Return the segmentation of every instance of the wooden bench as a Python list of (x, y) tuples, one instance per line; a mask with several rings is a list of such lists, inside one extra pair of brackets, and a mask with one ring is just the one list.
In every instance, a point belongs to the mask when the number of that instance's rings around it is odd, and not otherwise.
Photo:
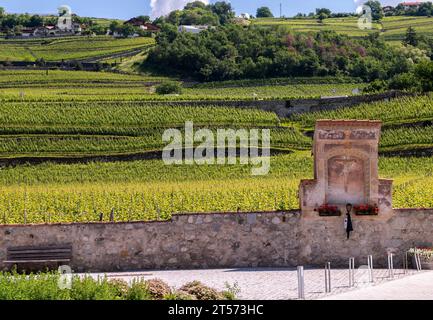
[(23, 247), (16, 247), (7, 249), (7, 260), (3, 262), (6, 264), (38, 264), (59, 263), (63, 263), (70, 262), (72, 258), (72, 245), (63, 245), (59, 246), (29, 247), (31, 246)]

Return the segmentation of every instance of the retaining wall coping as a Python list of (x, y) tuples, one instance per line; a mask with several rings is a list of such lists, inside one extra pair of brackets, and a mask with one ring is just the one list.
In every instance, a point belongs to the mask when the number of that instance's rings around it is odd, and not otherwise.
[[(301, 209), (293, 209), (295, 210), (279, 211), (264, 211), (242, 212), (215, 212), (193, 213), (178, 213), (173, 215), (171, 219), (165, 220), (139, 221), (126, 221), (112, 222), (106, 221), (100, 222), (96, 221), (92, 222), (73, 222), (51, 223), (19, 224), (0, 224), (0, 228), (17, 227), (34, 227), (57, 226), (89, 226), (93, 225), (100, 226), (123, 225), (130, 224), (142, 224), (144, 225), (149, 224), (168, 223), (175, 222), (177, 217), (185, 217), (190, 216), (194, 217), (199, 216), (205, 216), (212, 215), (216, 216), (233, 215), (243, 216), (251, 214), (265, 215), (286, 214), (296, 215), (301, 213)], [(424, 212), (433, 214), (433, 208), (399, 208), (394, 210), (395, 213), (420, 212)]]
[(281, 214), (291, 214), (295, 215), (301, 213), (300, 210), (290, 210), (288, 211), (265, 211), (243, 212), (216, 212), (194, 213), (177, 213), (172, 216), (172, 218), (165, 220), (139, 221), (124, 221), (114, 222), (106, 221), (98, 222), (100, 221), (86, 222), (72, 222), (50, 223), (39, 223), (17, 224), (0, 224), (0, 228), (15, 227), (33, 227), (56, 226), (81, 226), (98, 225), (105, 226), (109, 225), (142, 224), (153, 224), (162, 223), (175, 222), (176, 217), (197, 216), (204, 216), (215, 215), (219, 216), (230, 215), (241, 215), (258, 214), (262, 215)]

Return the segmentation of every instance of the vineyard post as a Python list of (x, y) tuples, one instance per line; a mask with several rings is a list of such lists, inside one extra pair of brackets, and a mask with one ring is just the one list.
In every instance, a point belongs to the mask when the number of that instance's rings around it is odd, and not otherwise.
[(110, 222), (114, 222), (114, 208), (112, 208), (110, 214)]

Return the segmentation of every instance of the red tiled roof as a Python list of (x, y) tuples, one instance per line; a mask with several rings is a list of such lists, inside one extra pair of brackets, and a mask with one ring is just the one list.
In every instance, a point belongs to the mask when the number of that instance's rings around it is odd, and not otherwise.
[(401, 4), (401, 5), (408, 6), (417, 6), (421, 4), (421, 2), (404, 2), (402, 3)]

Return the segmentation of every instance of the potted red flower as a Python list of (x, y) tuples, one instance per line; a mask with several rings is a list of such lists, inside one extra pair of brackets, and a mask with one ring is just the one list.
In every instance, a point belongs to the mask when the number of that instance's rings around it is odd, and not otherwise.
[(353, 207), (354, 211), (356, 215), (378, 215), (379, 211), (379, 209), (377, 205), (361, 204), (362, 205), (357, 205)]
[(336, 206), (334, 205), (324, 204), (314, 210), (319, 213), (319, 216), (341, 216), (341, 212), (339, 208)]

